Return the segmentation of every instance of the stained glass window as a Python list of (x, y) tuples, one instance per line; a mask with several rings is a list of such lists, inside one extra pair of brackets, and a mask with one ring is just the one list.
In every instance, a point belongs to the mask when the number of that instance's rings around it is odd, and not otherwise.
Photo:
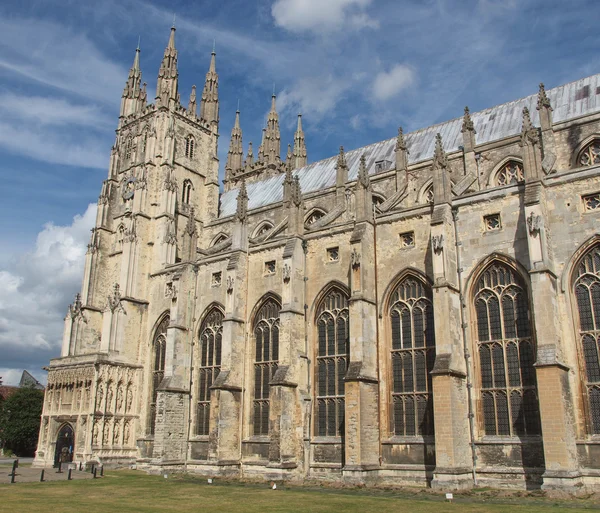
[(153, 435), (155, 430), (156, 410), (156, 405), (158, 388), (164, 377), (166, 350), (166, 340), (167, 328), (171, 319), (167, 314), (160, 323), (155, 332), (152, 345), (152, 386), (150, 399), (147, 430), (150, 435)]

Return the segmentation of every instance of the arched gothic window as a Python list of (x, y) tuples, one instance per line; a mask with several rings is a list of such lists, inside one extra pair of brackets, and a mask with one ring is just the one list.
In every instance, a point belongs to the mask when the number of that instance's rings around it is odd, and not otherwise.
[(432, 204), (434, 201), (434, 191), (433, 184), (430, 184), (425, 191), (423, 195), (425, 202)]
[(306, 227), (310, 226), (316, 222), (320, 219), (325, 216), (325, 212), (324, 211), (319, 209), (315, 209), (310, 213), (305, 222)]
[(159, 324), (155, 332), (152, 344), (152, 373), (151, 392), (148, 416), (148, 434), (153, 435), (155, 431), (156, 409), (157, 394), (159, 385), (164, 377), (166, 350), (166, 340), (167, 328), (170, 322), (170, 318), (167, 314)]
[(385, 198), (382, 196), (377, 194), (373, 194), (372, 197), (372, 199), (373, 205), (377, 206), (385, 202)]
[(349, 354), (349, 319), (348, 298), (347, 294), (338, 288), (333, 288), (323, 299), (317, 311), (316, 325), (318, 334), (318, 351), (316, 359), (317, 425), (317, 436), (342, 436), (344, 431), (344, 420), (345, 402), (344, 381), (348, 364)]
[(266, 222), (260, 226), (256, 232), (256, 233), (255, 237), (259, 237), (267, 233), (273, 229), (273, 225), (267, 222)]
[(391, 320), (391, 343), (392, 379), (393, 433), (400, 436), (434, 435), (433, 416), (432, 371), (435, 359), (435, 339), (431, 293), (431, 289), (419, 279), (408, 275), (397, 286), (393, 293), (389, 313)]
[(600, 164), (600, 139), (595, 139), (584, 147), (579, 154), (577, 161), (578, 165), (583, 166), (590, 166)]
[(513, 269), (500, 262), (492, 262), (477, 280), (474, 291), (474, 300), (477, 328), (477, 347), (479, 359), (484, 430), (486, 435), (516, 436), (540, 434), (540, 422), (535, 370), (533, 366), (535, 359), (535, 345), (532, 338), (528, 296), (525, 284)]
[(253, 429), (254, 435), (267, 435), (269, 431), (269, 396), (270, 388), (269, 383), (277, 370), (279, 349), (279, 314), (281, 307), (275, 299), (269, 298), (262, 306), (256, 316), (254, 323), (255, 349), (254, 378), (253, 421)]
[(188, 135), (185, 140), (185, 156), (191, 159), (194, 157), (195, 143), (195, 142), (194, 138), (190, 135)]
[(227, 240), (228, 236), (225, 234), (221, 234), (213, 241), (215, 242), (211, 245), (214, 246), (215, 246)]
[(574, 284), (574, 291), (578, 305), (581, 350), (585, 367), (585, 390), (587, 397), (587, 404), (589, 423), (589, 428), (592, 434), (600, 434), (600, 244), (597, 244), (586, 253), (576, 269), (576, 278)]
[(183, 183), (182, 192), (182, 204), (184, 204), (188, 205), (190, 202), (191, 193), (192, 189), (192, 183), (189, 179), (185, 179)]
[(517, 161), (510, 160), (499, 169), (496, 174), (495, 181), (498, 186), (520, 183), (524, 181), (523, 164)]
[(209, 435), (210, 401), (210, 388), (219, 374), (221, 362), (222, 332), (223, 313), (219, 309), (215, 307), (208, 314), (202, 324), (199, 335), (200, 357), (200, 361), (198, 379), (198, 393), (197, 412), (196, 435)]

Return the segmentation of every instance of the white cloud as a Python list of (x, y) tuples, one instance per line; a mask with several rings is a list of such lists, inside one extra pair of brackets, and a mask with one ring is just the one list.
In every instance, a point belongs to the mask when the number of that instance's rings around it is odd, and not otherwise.
[(86, 250), (91, 228), (95, 225), (96, 205), (91, 203), (84, 214), (75, 216), (70, 226), (57, 226), (49, 222), (38, 235), (35, 248), (32, 252), (16, 255), (12, 263), (0, 270), (0, 351), (3, 367), (0, 371), (0, 376), (4, 376), (7, 368), (19, 373), (24, 369), (30, 370), (39, 379), (41, 366), (48, 364), (48, 358), (59, 356), (64, 317), (67, 306), (73, 299), (74, 294), (80, 289)]
[[(331, 75), (319, 77), (304, 78), (297, 81), (292, 87), (284, 89), (279, 95), (277, 100), (278, 108), (282, 113), (294, 114), (299, 113), (306, 115), (314, 122), (318, 122), (328, 113), (332, 110), (341, 99), (343, 95), (352, 85), (351, 80), (342, 80), (336, 77)], [(295, 124), (295, 119), (292, 115), (290, 118)]]
[(383, 101), (388, 100), (396, 95), (414, 83), (415, 79), (415, 71), (409, 66), (402, 64), (397, 64), (388, 71), (382, 71), (376, 75), (373, 85), (373, 91), (375, 99)]
[(354, 28), (374, 28), (378, 26), (377, 21), (369, 17), (364, 11), (373, 0), (276, 0), (272, 7), (272, 14), (276, 24), (284, 29), (294, 32), (332, 30), (350, 26)]
[(41, 83), (109, 104), (117, 104), (127, 76), (127, 70), (104, 56), (92, 42), (82, 33), (75, 32), (66, 26), (37, 19), (27, 19), (3, 17), (0, 20), (0, 68)]
[(98, 128), (99, 127), (109, 128), (115, 126), (115, 120), (108, 116), (105, 109), (101, 109), (97, 104), (75, 104), (61, 98), (34, 96), (27, 96), (6, 92), (0, 94), (0, 112), (5, 120), (8, 117), (38, 124), (58, 126), (63, 125), (74, 125)]

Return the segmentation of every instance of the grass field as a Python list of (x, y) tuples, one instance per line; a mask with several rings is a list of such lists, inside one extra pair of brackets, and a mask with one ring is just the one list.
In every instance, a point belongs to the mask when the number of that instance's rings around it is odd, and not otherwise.
[(46, 483), (28, 483), (0, 485), (0, 512), (54, 513), (163, 512), (276, 513), (290, 512), (407, 513), (470, 512), (485, 513), (490, 512), (533, 513), (567, 511), (571, 512), (599, 510), (600, 506), (590, 500), (580, 499), (565, 501), (552, 500), (542, 497), (499, 497), (493, 492), (476, 492), (456, 497), (453, 503), (444, 502), (443, 496), (429, 491), (412, 492), (360, 489), (305, 488), (281, 486), (276, 490), (271, 490), (267, 484), (244, 484), (215, 481), (214, 485), (208, 485), (205, 479), (179, 476), (148, 476), (140, 471), (106, 471), (104, 479)]

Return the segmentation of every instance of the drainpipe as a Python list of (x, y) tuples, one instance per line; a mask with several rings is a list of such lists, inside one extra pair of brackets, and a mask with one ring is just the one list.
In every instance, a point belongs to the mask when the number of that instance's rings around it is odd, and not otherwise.
[(307, 263), (306, 258), (308, 247), (307, 240), (302, 240), (302, 248), (305, 256), (304, 267), (303, 285), (304, 289), (304, 303), (303, 307), (304, 311), (304, 355), (301, 357), (306, 359), (307, 367), (307, 389), (308, 399), (305, 400), (309, 403), (308, 408), (307, 430), (308, 436), (304, 441), (305, 443), (304, 474), (306, 478), (308, 476), (312, 459), (312, 446), (311, 442), (312, 430), (312, 410), (313, 406), (312, 402), (311, 383), (311, 359), (309, 355), (308, 342), (308, 315), (307, 292), (307, 284), (308, 278), (306, 274)]
[[(465, 357), (468, 401), (468, 410), (469, 428), (472, 463), (472, 471), (474, 486), (477, 486), (477, 481), (476, 466), (477, 460), (474, 431), (474, 415), (472, 385), (471, 368), (470, 361), (471, 357), (467, 342), (467, 325), (465, 321), (465, 307), (466, 307), (463, 290), (462, 275), (463, 270), (461, 266), (460, 248), (463, 242), (459, 242), (457, 222), (458, 216), (458, 209), (454, 208), (452, 212), (457, 260), (457, 271), (460, 305), (460, 317), (464, 356)], [(477, 173), (479, 179), (479, 170)], [(480, 160), (476, 157), (477, 162)]]
[(375, 342), (376, 348), (376, 369), (378, 382), (377, 405), (377, 410), (379, 413), (379, 454), (378, 458), (380, 467), (382, 463), (382, 455), (381, 404), (381, 377), (380, 373), (379, 332), (379, 313), (378, 294), (377, 249), (376, 209), (375, 205), (373, 203), (373, 230), (374, 236), (373, 240), (374, 250), (374, 269), (375, 289), (376, 317), (375, 321), (376, 331), (376, 338)]

